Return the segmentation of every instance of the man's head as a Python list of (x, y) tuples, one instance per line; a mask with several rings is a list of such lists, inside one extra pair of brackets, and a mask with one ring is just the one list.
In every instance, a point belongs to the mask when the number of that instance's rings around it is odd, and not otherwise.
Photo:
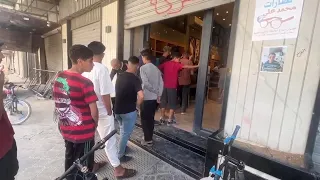
[(128, 60), (128, 71), (133, 72), (131, 73), (136, 73), (137, 70), (139, 66), (139, 58), (138, 58), (135, 56), (131, 56)]
[(120, 69), (121, 65), (121, 62), (117, 59), (112, 59), (111, 64), (112, 68), (117, 70)]
[(276, 55), (275, 53), (274, 53), (270, 53), (268, 59), (271, 64), (275, 59)]
[(150, 51), (148, 50), (144, 50), (140, 52), (142, 53), (141, 54), (144, 65), (145, 64), (150, 62), (152, 58), (152, 55)]
[(73, 66), (77, 66), (78, 69), (83, 72), (89, 72), (92, 70), (93, 66), (93, 53), (90, 49), (83, 45), (74, 45), (70, 48), (69, 53), (69, 58), (71, 59), (72, 63)]
[(179, 62), (181, 58), (181, 53), (179, 52), (172, 52), (171, 55), (173, 59), (171, 59), (177, 62)]
[(0, 63), (3, 61), (1, 60), (5, 58), (2, 52), (2, 47), (4, 44), (4, 43), (0, 41)]
[(163, 49), (163, 55), (164, 57), (168, 57), (171, 53), (171, 47), (169, 46), (165, 46)]
[(189, 59), (189, 55), (190, 57), (189, 53), (185, 52), (186, 53), (183, 53), (182, 57), (185, 59)]
[(88, 46), (88, 48), (92, 51), (94, 56), (94, 60), (101, 62), (104, 57), (104, 52), (106, 48), (105, 47), (102, 43), (97, 41), (95, 41), (91, 42)]

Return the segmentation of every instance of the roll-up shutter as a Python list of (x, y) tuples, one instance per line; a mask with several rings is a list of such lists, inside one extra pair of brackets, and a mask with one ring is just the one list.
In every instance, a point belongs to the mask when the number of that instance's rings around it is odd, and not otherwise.
[(100, 35), (101, 34), (100, 21), (98, 22), (96, 22), (73, 30), (72, 33), (72, 44), (80, 44), (85, 45), (87, 46), (90, 42), (95, 41), (99, 41), (101, 40)]
[(125, 0), (125, 23), (124, 27), (126, 29), (135, 27), (174, 17), (183, 15), (212, 8), (220, 5), (229, 3), (235, 0), (188, 0), (190, 1), (176, 0), (167, 1), (161, 0), (150, 0), (152, 1), (146, 0)]
[(62, 49), (62, 37), (60, 33), (56, 33), (58, 34), (55, 34), (45, 38), (45, 48), (47, 64), (48, 70), (57, 71), (62, 71), (63, 69)]

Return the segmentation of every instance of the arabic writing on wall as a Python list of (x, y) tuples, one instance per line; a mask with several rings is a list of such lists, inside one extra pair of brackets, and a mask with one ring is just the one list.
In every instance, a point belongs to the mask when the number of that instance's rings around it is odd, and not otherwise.
[(259, 0), (256, 4), (256, 10), (254, 19), (253, 40), (254, 41), (279, 39), (296, 38), (298, 32), (303, 3), (303, 0)]
[(271, 7), (275, 8), (279, 5), (284, 5), (285, 4), (292, 3), (292, 0), (273, 0), (268, 2), (263, 6), (266, 8), (271, 8)]
[(180, 12), (185, 8), (185, 4), (188, 2), (192, 1), (194, 0), (150, 0), (150, 4), (155, 7), (154, 8), (156, 14), (160, 15), (165, 14), (175, 14)]

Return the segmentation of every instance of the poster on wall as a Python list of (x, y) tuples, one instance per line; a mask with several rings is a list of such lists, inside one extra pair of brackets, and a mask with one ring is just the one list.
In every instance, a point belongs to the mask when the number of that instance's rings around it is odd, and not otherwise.
[(300, 22), (301, 14), (303, 6), (303, 0), (257, 0), (256, 3), (253, 32), (252, 41), (272, 40), (281, 39), (297, 38)]
[(264, 47), (262, 52), (261, 59), (261, 67), (260, 71), (263, 72), (279, 73), (283, 72), (283, 69), (285, 58), (287, 51), (287, 46), (274, 46), (272, 47)]

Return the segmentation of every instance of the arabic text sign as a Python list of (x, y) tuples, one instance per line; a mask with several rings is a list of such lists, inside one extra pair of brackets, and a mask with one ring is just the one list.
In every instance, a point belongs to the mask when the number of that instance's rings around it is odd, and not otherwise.
[(299, 27), (301, 14), (303, 5), (303, 0), (256, 0), (256, 9), (255, 14), (252, 40), (255, 41), (281, 39), (296, 38), (298, 34)]

